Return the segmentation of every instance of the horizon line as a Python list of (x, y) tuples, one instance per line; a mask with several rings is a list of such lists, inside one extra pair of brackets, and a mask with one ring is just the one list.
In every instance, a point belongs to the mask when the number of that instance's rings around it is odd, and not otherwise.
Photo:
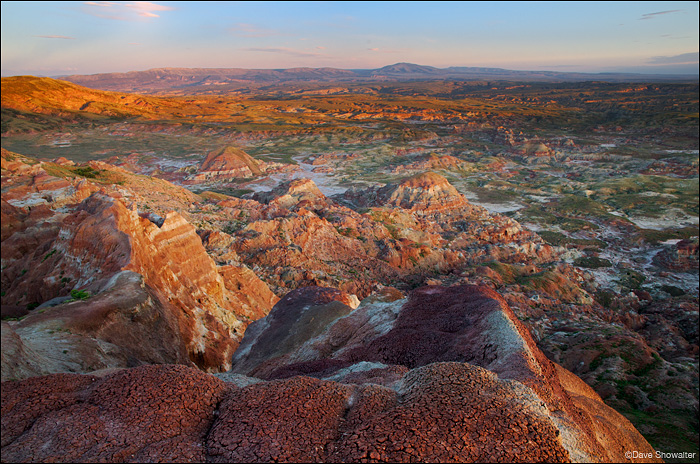
[(349, 71), (376, 71), (394, 66), (407, 65), (439, 71), (449, 71), (456, 68), (463, 68), (477, 70), (488, 70), (524, 73), (549, 73), (565, 75), (617, 75), (650, 76), (669, 77), (673, 76), (694, 77), (700, 77), (700, 71), (693, 73), (678, 72), (668, 73), (654, 73), (651, 69), (650, 72), (628, 71), (621, 70), (615, 71), (559, 71), (544, 69), (516, 69), (488, 66), (476, 66), (454, 65), (442, 67), (406, 62), (397, 62), (379, 67), (371, 68), (343, 68), (328, 66), (315, 67), (309, 66), (258, 68), (232, 67), (190, 67), (174, 66), (156, 67), (138, 70), (120, 71), (109, 71), (83, 74), (79, 73), (65, 74), (6, 74), (0, 71), (0, 77), (13, 77), (28, 76), (57, 78), (75, 76), (92, 76), (110, 74), (122, 74), (137, 73), (160, 70), (192, 70), (196, 69), (205, 70), (232, 70), (255, 71), (283, 71), (308, 69), (309, 70), (319, 70), (323, 69)]

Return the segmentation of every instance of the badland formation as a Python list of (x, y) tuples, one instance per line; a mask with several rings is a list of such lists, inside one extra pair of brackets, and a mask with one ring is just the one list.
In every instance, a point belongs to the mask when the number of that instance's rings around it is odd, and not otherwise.
[(237, 462), (658, 461), (662, 453), (698, 453), (698, 83), (692, 82), (597, 81), (484, 70), (470, 81), (463, 76), (473, 68), (437, 69), (401, 63), (371, 72), (339, 70), (156, 70), (116, 75), (70, 76), (63, 80), (26, 76), (2, 78), (2, 462), (156, 461)]

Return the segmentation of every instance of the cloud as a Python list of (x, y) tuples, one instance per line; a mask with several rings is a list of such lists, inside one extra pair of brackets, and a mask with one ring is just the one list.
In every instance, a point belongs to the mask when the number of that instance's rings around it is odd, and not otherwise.
[(674, 13), (682, 11), (683, 10), (665, 10), (667, 11), (663, 11), (645, 14), (640, 17), (639, 20), (643, 20), (652, 19), (657, 16), (661, 15)]
[(51, 39), (66, 39), (75, 40), (75, 38), (74, 37), (58, 35), (35, 35), (34, 37), (44, 38)]
[(243, 23), (239, 23), (232, 27), (228, 29), (228, 30), (235, 35), (241, 37), (267, 37), (277, 35), (282, 35), (279, 31), (264, 28), (253, 24)]
[(165, 6), (150, 2), (142, 1), (138, 1), (126, 4), (125, 7), (135, 10), (139, 15), (149, 17), (158, 17), (160, 16), (151, 12), (153, 11), (171, 11), (175, 9), (174, 7)]
[(698, 64), (700, 57), (700, 52), (692, 52), (673, 56), (658, 56), (652, 57), (646, 62), (649, 64), (659, 65), (678, 64)]
[(92, 1), (88, 1), (83, 3), (82, 11), (87, 14), (106, 19), (126, 21), (137, 21), (143, 18), (158, 18), (161, 16), (155, 12), (171, 11), (177, 8), (144, 1), (139, 1), (127, 3), (120, 2)]
[(241, 49), (242, 51), (257, 52), (276, 53), (299, 57), (315, 57), (324, 56), (323, 54), (319, 53), (306, 52), (287, 48), (254, 48), (245, 48)]

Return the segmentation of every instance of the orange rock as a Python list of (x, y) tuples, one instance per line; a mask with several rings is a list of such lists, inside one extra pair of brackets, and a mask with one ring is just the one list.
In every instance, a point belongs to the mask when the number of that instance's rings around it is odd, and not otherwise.
[(218, 180), (236, 178), (244, 178), (256, 176), (262, 173), (258, 162), (242, 150), (233, 146), (229, 146), (210, 152), (200, 166), (197, 174), (188, 178), (188, 181), (199, 182), (210, 180)]

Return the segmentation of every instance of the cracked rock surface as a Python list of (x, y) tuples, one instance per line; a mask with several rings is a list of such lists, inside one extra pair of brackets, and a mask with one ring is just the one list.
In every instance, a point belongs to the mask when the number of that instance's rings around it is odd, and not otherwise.
[(488, 288), (477, 286), (418, 288), (405, 299), (387, 296), (368, 299), (353, 311), (348, 296), (336, 290), (313, 287), (298, 289), (279, 301), (267, 317), (251, 325), (233, 362), (233, 371), (215, 376), (182, 365), (153, 365), (86, 375), (55, 374), (2, 384), (2, 460), (16, 462), (122, 461), (133, 462), (417, 462), (572, 461), (601, 462), (625, 460), (625, 450), (654, 451), (626, 419), (604, 404), (595, 392), (572, 373), (546, 359), (502, 298)]

